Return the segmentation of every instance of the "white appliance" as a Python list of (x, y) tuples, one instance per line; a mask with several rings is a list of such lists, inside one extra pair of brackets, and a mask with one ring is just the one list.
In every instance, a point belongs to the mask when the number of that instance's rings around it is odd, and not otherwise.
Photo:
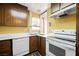
[(23, 38), (19, 38), (13, 39), (13, 56), (21, 56), (29, 53), (29, 37), (21, 37)]
[[(75, 56), (76, 49), (75, 44), (76, 46), (76, 34), (75, 30), (72, 31), (68, 30), (70, 31), (66, 30), (56, 30), (55, 32), (54, 30), (54, 35), (47, 37), (46, 42), (46, 55), (49, 56)], [(73, 33), (73, 34), (72, 35), (72, 33)]]

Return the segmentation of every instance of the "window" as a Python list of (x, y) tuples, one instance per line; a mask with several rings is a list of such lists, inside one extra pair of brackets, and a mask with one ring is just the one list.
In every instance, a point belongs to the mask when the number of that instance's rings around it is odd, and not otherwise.
[(35, 27), (40, 26), (40, 19), (35, 17), (33, 17), (32, 20), (32, 26), (37, 26)]
[(40, 19), (37, 17), (32, 17), (32, 32), (40, 32)]

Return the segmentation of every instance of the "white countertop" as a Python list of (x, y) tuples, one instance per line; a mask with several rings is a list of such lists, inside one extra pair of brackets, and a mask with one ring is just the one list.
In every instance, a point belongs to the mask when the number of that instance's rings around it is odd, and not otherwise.
[(19, 38), (32, 36), (37, 36), (35, 35), (39, 36), (46, 37), (48, 36), (44, 34), (35, 34), (23, 33), (15, 33), (13, 34), (0, 34), (0, 40), (4, 40), (11, 39)]
[(28, 37), (29, 36), (28, 33), (16, 33), (14, 34), (0, 34), (0, 40), (4, 40), (11, 39), (24, 37)]

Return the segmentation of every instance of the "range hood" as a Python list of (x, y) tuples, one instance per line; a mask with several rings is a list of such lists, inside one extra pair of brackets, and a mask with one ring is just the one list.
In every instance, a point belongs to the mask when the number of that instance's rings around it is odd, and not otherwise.
[(71, 15), (76, 13), (76, 4), (74, 4), (70, 6), (63, 9), (60, 9), (60, 10), (56, 12), (49, 16), (52, 18), (60, 18), (66, 16)]

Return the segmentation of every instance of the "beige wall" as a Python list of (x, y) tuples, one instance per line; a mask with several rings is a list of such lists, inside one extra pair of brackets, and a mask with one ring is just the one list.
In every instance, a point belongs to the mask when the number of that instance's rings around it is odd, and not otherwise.
[[(48, 12), (48, 31), (50, 31), (56, 29), (76, 29), (76, 14), (75, 14), (68, 16), (63, 17), (58, 19), (52, 18), (49, 17), (51, 15), (50, 12), (50, 6), (47, 11)], [(49, 24), (50, 22), (51, 26)]]

